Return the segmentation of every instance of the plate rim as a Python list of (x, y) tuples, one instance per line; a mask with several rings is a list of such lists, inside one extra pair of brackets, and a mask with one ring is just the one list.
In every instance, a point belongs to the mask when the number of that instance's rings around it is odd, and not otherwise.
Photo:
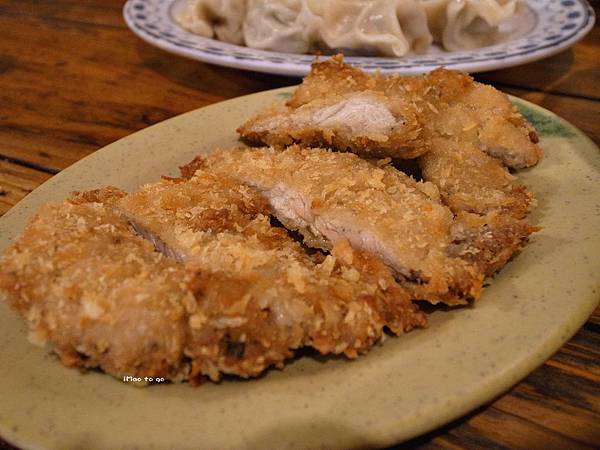
[[(225, 67), (286, 76), (305, 76), (310, 69), (310, 62), (317, 56), (284, 53), (254, 49), (199, 36), (182, 29), (169, 14), (168, 20), (169, 24), (176, 27), (192, 39), (201, 42), (216, 42), (216, 46), (222, 47), (234, 52), (238, 49), (260, 55), (281, 59), (303, 57), (308, 59), (300, 63), (288, 62), (275, 64), (259, 58), (255, 59), (226, 58), (214, 52), (200, 51), (174, 41), (170, 37), (161, 36), (141, 26), (135, 16), (134, 7), (141, 4), (168, 3), (166, 9), (170, 11), (174, 3), (181, 0), (127, 0), (123, 7), (123, 17), (129, 29), (142, 40), (165, 51), (190, 59)], [(358, 64), (364, 70), (371, 72), (377, 70), (383, 73), (395, 73), (407, 75), (423, 73), (441, 66), (456, 70), (474, 73), (507, 68), (525, 64), (555, 55), (568, 48), (583, 38), (595, 25), (595, 12), (587, 0), (556, 0), (571, 6), (575, 4), (580, 5), (586, 15), (583, 23), (564, 38), (546, 45), (508, 55), (489, 56), (485, 59), (471, 62), (455, 62), (397, 65), (402, 64), (402, 58), (363, 57), (347, 56), (346, 61), (352, 64)], [(512, 42), (517, 43), (524, 40), (529, 34), (516, 40), (485, 47), (486, 51), (493, 52), (494, 48)], [(480, 50), (476, 49), (469, 51), (451, 52), (459, 56)], [(397, 64), (394, 68), (386, 68), (386, 64), (393, 61)], [(360, 63), (365, 60), (373, 62), (376, 66)], [(429, 55), (422, 55), (425, 59)]]

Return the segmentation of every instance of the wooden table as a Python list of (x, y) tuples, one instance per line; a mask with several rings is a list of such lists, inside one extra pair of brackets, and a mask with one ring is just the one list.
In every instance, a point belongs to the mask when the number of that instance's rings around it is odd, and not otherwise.
[[(174, 56), (145, 44), (126, 28), (121, 15), (122, 0), (2, 0), (0, 6), (0, 215), (53, 175), (107, 144), (143, 128), (179, 114), (226, 99), (297, 83), (297, 79), (240, 71), (208, 65)], [(490, 404), (434, 432), (404, 444), (400, 448), (570, 448), (591, 448), (600, 445), (600, 307), (575, 336), (548, 361), (516, 386)], [(571, 49), (545, 60), (516, 68), (481, 74), (475, 78), (547, 108), (568, 120), (600, 144), (600, 27), (596, 26), (586, 38)], [(13, 448), (1, 441), (0, 448)], [(596, 3), (596, 15), (600, 14), (600, 6)]]

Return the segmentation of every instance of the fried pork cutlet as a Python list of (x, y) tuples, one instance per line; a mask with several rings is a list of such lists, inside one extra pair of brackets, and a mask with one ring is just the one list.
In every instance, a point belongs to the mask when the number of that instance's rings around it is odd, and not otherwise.
[(419, 77), (387, 77), (380, 82), (383, 89), (395, 95), (411, 98), (413, 102), (419, 105), (426, 128), (424, 133), (428, 138), (443, 137), (456, 140), (462, 144), (469, 144), (495, 158), (507, 167), (518, 169), (535, 165), (542, 158), (542, 151), (538, 144), (538, 136), (534, 129), (523, 117), (512, 103), (507, 95), (490, 86), (475, 82), (469, 75), (456, 71), (437, 69), (426, 75)]
[(452, 139), (444, 138), (433, 138), (432, 151), (420, 158), (423, 177), (439, 187), (444, 201), (456, 215), (452, 228), (452, 253), (474, 263), (487, 275), (491, 275), (502, 267), (514, 253), (525, 245), (530, 234), (537, 230), (524, 219), (534, 202), (532, 194), (523, 186), (516, 182), (515, 178), (495, 159), (475, 148), (469, 143), (462, 144)]
[(481, 274), (461, 259), (451, 256), (448, 251), (453, 215), (439, 200), (437, 189), (431, 183), (419, 183), (385, 163), (379, 167), (350, 153), (338, 153), (320, 149), (309, 149), (293, 146), (281, 152), (272, 148), (224, 150), (212, 152), (201, 164), (217, 174), (227, 174), (260, 191), (268, 201), (272, 211), (286, 227), (300, 232), (309, 246), (328, 250), (339, 239), (348, 240), (353, 247), (378, 255), (395, 273), (415, 298), (457, 305), (479, 296), (482, 280)]
[(483, 215), (492, 211), (500, 211), (518, 218), (524, 218), (534, 201), (532, 195), (524, 186), (519, 184), (513, 175), (495, 159), (482, 152), (470, 143), (465, 143), (452, 139), (436, 137), (433, 141), (433, 149), (427, 154), (420, 158), (419, 162), (423, 178), (438, 186), (445, 203), (456, 213), (461, 212), (469, 212)]
[(256, 190), (201, 170), (189, 179), (164, 179), (120, 200), (118, 206), (139, 232), (153, 241), (162, 250), (182, 261), (197, 274), (191, 285), (203, 308), (190, 319), (190, 334), (185, 353), (193, 359), (192, 374), (203, 373), (216, 380), (220, 372), (254, 376), (272, 364), (280, 366), (296, 347), (311, 346), (323, 353), (342, 353), (351, 358), (366, 351), (381, 338), (384, 326), (398, 333), (425, 325), (425, 317), (410, 301), (408, 293), (398, 286), (380, 261), (368, 254), (353, 250), (343, 241), (337, 242), (330, 256), (317, 255), (315, 260), (281, 228), (273, 227), (269, 222), (267, 205)]
[(333, 146), (340, 149), (346, 149), (367, 157), (392, 155), (397, 158), (410, 159), (425, 153), (428, 149), (427, 142), (421, 138), (422, 125), (417, 118), (417, 112), (413, 103), (396, 99), (392, 100), (380, 92), (365, 90), (360, 92), (351, 92), (338, 95), (332, 94), (322, 98), (318, 98), (296, 108), (284, 105), (277, 105), (258, 115), (240, 127), (237, 131), (250, 142), (279, 146), (289, 145), (298, 142), (314, 146)]
[[(314, 64), (312, 70), (288, 102), (289, 108), (299, 108), (311, 102), (313, 98), (325, 98), (330, 95), (377, 91), (383, 93), (392, 102), (397, 99), (416, 105), (423, 128), (422, 138), (430, 150), (419, 158), (423, 171), (424, 179), (434, 182), (440, 188), (442, 195), (453, 195), (460, 197), (464, 188), (466, 196), (472, 195), (470, 209), (480, 208), (479, 202), (487, 203), (486, 208), (506, 210), (507, 202), (513, 204), (518, 212), (528, 209), (532, 199), (530, 194), (516, 182), (504, 167), (518, 169), (535, 165), (542, 156), (535, 131), (515, 108), (506, 95), (489, 86), (474, 82), (472, 78), (460, 72), (438, 69), (426, 75), (415, 77), (369, 75), (360, 70), (344, 64), (342, 58), (335, 57), (325, 62)], [(493, 189), (498, 195), (487, 198), (486, 189)], [(460, 169), (454, 170), (451, 164), (460, 164)], [(446, 186), (452, 186), (447, 192)]]
[(193, 307), (195, 300), (186, 287), (186, 275), (183, 267), (155, 251), (151, 244), (133, 233), (127, 222), (111, 206), (125, 192), (108, 188), (74, 196), (60, 204), (50, 204), (43, 207), (29, 225), (22, 236), (5, 252), (0, 261), (0, 287), (7, 295), (10, 302), (29, 322), (31, 342), (40, 344), (50, 342), (63, 363), (68, 366), (99, 368), (118, 377), (129, 375), (160, 377), (175, 379), (181, 376), (182, 362), (186, 340), (186, 310)]
[[(386, 98), (389, 105), (399, 104), (417, 113), (417, 122), (424, 128), (418, 139), (425, 141), (422, 148), (429, 148), (431, 138), (435, 136), (454, 136), (464, 142), (469, 141), (476, 147), (499, 159), (510, 168), (522, 168), (535, 165), (542, 156), (536, 133), (512, 104), (507, 96), (492, 87), (475, 82), (471, 77), (461, 72), (439, 69), (425, 75), (405, 77), (395, 75), (387, 76), (379, 74), (370, 75), (357, 68), (345, 64), (339, 54), (323, 62), (314, 63), (311, 70), (286, 104), (288, 111), (293, 112), (316, 101), (326, 102), (327, 98), (365, 92), (378, 92)], [(252, 125), (261, 113), (240, 128), (242, 136), (252, 133)], [(270, 133), (281, 133), (276, 125)], [(386, 156), (397, 157), (393, 150)], [(262, 141), (269, 144), (269, 137), (265, 137)], [(298, 140), (304, 144), (311, 143)]]
[(510, 174), (507, 167), (522, 168), (536, 164), (542, 156), (535, 132), (511, 104), (507, 96), (489, 86), (474, 83), (471, 78), (459, 73), (446, 71), (435, 71), (425, 78), (404, 83), (412, 93), (420, 93), (430, 107), (427, 112), (429, 127), (426, 133), (431, 136), (431, 150), (419, 158), (423, 179), (430, 181), (439, 187), (443, 200), (456, 215), (452, 231), (455, 253), (477, 265), (486, 275), (490, 275), (501, 268), (512, 256), (526, 244), (531, 233), (537, 230), (524, 219), (535, 203), (533, 195)]
[[(14, 245), (3, 255), (0, 268), (0, 288), (7, 293), (11, 303), (30, 323), (32, 339), (39, 343), (50, 342), (65, 365), (100, 369), (118, 377), (129, 375), (198, 380), (203, 375), (217, 381), (222, 373), (253, 377), (272, 365), (280, 366), (299, 347), (309, 345), (324, 353), (342, 353), (352, 358), (365, 351), (382, 338), (384, 326), (398, 334), (426, 324), (426, 317), (410, 302), (408, 294), (398, 286), (380, 261), (368, 255), (353, 250), (343, 241), (336, 243), (331, 255), (314, 260), (282, 230), (269, 225), (260, 196), (247, 187), (205, 174), (188, 181), (168, 178), (131, 196), (112, 188), (78, 194), (63, 203), (44, 207)], [(134, 232), (129, 220), (145, 224), (139, 230), (186, 264), (157, 252), (153, 244)]]
[[(412, 104), (417, 112), (417, 121), (424, 126), (418, 138), (429, 151), (418, 158), (424, 180), (433, 182), (439, 189), (443, 200), (457, 216), (453, 228), (456, 251), (489, 275), (498, 269), (527, 242), (529, 235), (536, 230), (523, 219), (534, 203), (533, 197), (508, 171), (506, 167), (517, 169), (535, 165), (542, 156), (535, 131), (514, 107), (507, 96), (491, 87), (475, 82), (467, 74), (440, 69), (420, 77), (369, 75), (360, 70), (344, 64), (341, 57), (334, 57), (327, 61), (313, 64), (312, 70), (287, 103), (288, 111), (298, 111), (318, 99), (325, 103), (329, 96), (340, 96), (365, 92), (380, 92), (392, 103)], [(252, 133), (253, 118), (241, 128), (243, 136)], [(269, 134), (278, 135), (282, 131), (275, 127), (262, 140), (267, 143), (271, 142)], [(349, 149), (332, 141), (328, 145), (339, 150)], [(313, 141), (296, 139), (309, 146)]]

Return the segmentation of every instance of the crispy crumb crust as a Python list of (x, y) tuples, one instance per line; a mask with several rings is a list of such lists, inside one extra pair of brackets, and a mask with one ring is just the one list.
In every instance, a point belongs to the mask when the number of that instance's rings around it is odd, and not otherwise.
[(154, 251), (150, 243), (135, 235), (128, 224), (114, 210), (111, 205), (126, 194), (113, 187), (90, 192), (79, 193), (63, 203), (45, 205), (32, 220), (22, 236), (3, 254), (0, 264), (0, 288), (7, 293), (11, 305), (26, 318), (30, 326), (30, 340), (39, 343), (50, 342), (64, 365), (87, 368), (97, 367), (116, 376), (131, 375), (175, 378), (180, 374), (185, 338), (186, 305), (193, 303), (193, 297), (186, 289), (186, 274), (175, 262)]
[[(415, 298), (451, 304), (460, 304), (479, 297), (483, 276), (478, 270), (463, 260), (448, 253), (453, 215), (439, 200), (439, 195), (434, 184), (417, 182), (383, 161), (373, 164), (349, 153), (339, 153), (321, 149), (292, 146), (281, 152), (273, 148), (218, 150), (206, 157), (204, 165), (208, 170), (238, 178), (242, 182), (257, 188), (270, 203), (272, 211), (283, 224), (302, 233), (307, 245), (328, 250), (336, 239), (346, 239), (356, 248), (376, 254), (394, 269), (396, 276)], [(199, 160), (194, 160), (191, 165), (198, 168)]]
[[(324, 146), (347, 150), (369, 157), (393, 156), (397, 158), (412, 159), (428, 151), (429, 147), (427, 141), (422, 138), (422, 126), (414, 104), (409, 102), (392, 101), (379, 91), (364, 91), (360, 93), (330, 94), (323, 98), (317, 98), (308, 103), (295, 108), (285, 105), (275, 105), (249, 120), (237, 129), (238, 133), (249, 142), (277, 146), (286, 146), (295, 143), (319, 147)], [(393, 123), (385, 127), (379, 127), (380, 111), (389, 119), (393, 118)], [(357, 123), (350, 125), (347, 118), (353, 116)], [(340, 116), (339, 120), (331, 119)]]
[[(167, 178), (132, 195), (111, 187), (75, 194), (63, 203), (44, 206), (17, 241), (0, 257), (0, 287), (13, 307), (28, 320), (32, 343), (50, 343), (65, 366), (100, 369), (118, 377), (126, 375), (161, 377), (176, 381), (219, 380), (222, 373), (253, 377), (271, 366), (281, 367), (298, 347), (310, 346), (325, 354), (334, 353), (353, 358), (383, 339), (385, 328), (397, 334), (426, 325), (426, 319), (409, 298), (458, 304), (479, 296), (483, 275), (497, 272), (537, 229), (524, 219), (535, 202), (532, 195), (506, 170), (532, 166), (542, 157), (535, 130), (522, 118), (506, 96), (464, 74), (440, 69), (422, 77), (372, 76), (344, 64), (340, 56), (317, 64), (289, 101), (249, 121), (237, 130), (249, 140), (283, 146), (296, 142), (353, 151), (367, 157), (389, 155), (398, 158), (418, 158), (426, 183), (417, 183), (383, 162), (366, 163), (350, 155), (340, 157), (323, 150), (294, 147), (286, 152), (238, 150), (251, 156), (241, 167), (255, 169), (254, 180), (264, 195), (227, 177), (232, 174), (242, 179), (239, 161), (227, 161), (226, 151), (212, 155), (209, 165), (223, 176), (206, 171), (207, 162), (199, 158), (182, 168), (182, 178)], [(352, 247), (343, 232), (329, 238), (311, 224), (283, 214), (280, 222), (303, 233), (309, 245), (332, 251), (326, 256), (319, 252), (310, 256), (283, 230), (270, 225), (268, 215), (275, 207), (265, 192), (274, 187), (279, 198), (289, 193), (281, 186), (300, 192), (313, 215), (335, 219), (349, 228), (378, 232), (379, 252), (389, 264), (400, 254), (406, 258), (395, 266), (398, 284), (378, 256)], [(353, 119), (356, 106), (379, 114), (388, 125), (381, 127), (376, 120), (359, 130), (331, 121), (336, 114)], [(310, 119), (333, 106), (324, 118), (327, 128)], [(281, 158), (280, 167), (269, 167), (268, 158)], [(404, 242), (389, 253), (399, 235)], [(251, 160), (261, 151), (263, 160)]]
[[(342, 55), (337, 55), (325, 61), (313, 63), (312, 69), (285, 105), (293, 111), (316, 100), (324, 103), (329, 96), (341, 96), (359, 92), (378, 92), (385, 96), (391, 104), (410, 105), (423, 129), (419, 136), (425, 147), (430, 148), (432, 138), (438, 136), (454, 137), (472, 143), (477, 147), (495, 157), (511, 168), (521, 168), (535, 165), (542, 156), (542, 149), (537, 145), (538, 137), (534, 129), (517, 110), (506, 95), (489, 86), (475, 82), (469, 75), (456, 71), (438, 69), (421, 76), (382, 75), (378, 73), (370, 75), (357, 68), (344, 64)], [(394, 153), (386, 156), (397, 157)]]
[[(296, 348), (310, 345), (322, 353), (342, 353), (351, 358), (365, 352), (382, 337), (384, 326), (398, 333), (426, 324), (425, 318), (410, 301), (408, 293), (399, 287), (378, 259), (339, 243), (331, 255), (310, 257), (283, 229), (270, 226), (265, 200), (253, 189), (200, 169), (187, 180), (164, 179), (120, 200), (118, 206), (127, 218), (151, 240), (159, 241), (194, 273), (190, 287), (203, 308), (190, 319), (190, 331), (186, 354), (192, 358), (192, 377), (198, 372), (217, 380), (220, 372), (253, 377), (270, 365), (282, 366)], [(227, 217), (224, 222), (215, 222), (211, 217)], [(191, 169), (182, 171), (189, 176)]]
[(206, 375), (215, 380), (223, 373), (235, 374), (245, 377), (257, 375), (270, 365), (282, 367), (285, 359), (291, 357), (294, 349), (308, 345), (323, 354), (335, 353), (354, 358), (366, 351), (382, 338), (384, 327), (389, 327), (396, 334), (426, 325), (426, 317), (409, 301), (406, 292), (399, 288), (378, 260), (352, 251), (353, 263), (349, 266), (334, 256), (328, 256), (319, 264), (289, 266), (284, 262), (277, 268), (267, 263), (260, 270), (240, 274), (221, 271), (217, 272), (202, 270), (203, 263), (191, 263), (197, 274), (190, 285), (195, 295), (203, 304), (202, 313), (194, 316), (188, 343), (188, 353), (192, 360), (192, 375), (198, 373)]
[(523, 185), (519, 184), (513, 175), (495, 159), (482, 152), (469, 143), (463, 143), (443, 138), (435, 138), (434, 143), (434, 149), (420, 159), (420, 164), (423, 178), (430, 181), (440, 188), (442, 198), (454, 213), (469, 212), (483, 215), (493, 211), (498, 211), (513, 216), (518, 219), (524, 218), (535, 203), (533, 196)]
[[(255, 190), (206, 172), (188, 179), (166, 178), (131, 195), (114, 188), (77, 193), (63, 203), (47, 205), (34, 217), (22, 236), (4, 253), (0, 261), (0, 289), (6, 293), (12, 306), (29, 321), (31, 341), (50, 344), (66, 366), (97, 368), (115, 376), (148, 376), (197, 383), (205, 377), (218, 381), (223, 373), (247, 377), (256, 376), (270, 366), (282, 367), (298, 347), (310, 346), (323, 353), (343, 354), (352, 359), (381, 340), (385, 329), (397, 334), (426, 325), (426, 316), (410, 301), (409, 294), (396, 283), (379, 259), (355, 250), (343, 241), (336, 243), (330, 255), (309, 255), (282, 229), (269, 225), (267, 204)], [(143, 222), (137, 233), (132, 225)]]
[[(438, 69), (426, 75), (412, 77), (371, 75), (343, 63), (341, 55), (313, 65), (311, 72), (286, 103), (288, 108), (299, 109), (317, 99), (365, 91), (383, 93), (387, 98), (413, 104), (417, 113), (417, 120), (424, 125), (419, 137), (430, 150), (418, 158), (424, 180), (432, 182), (439, 188), (442, 199), (457, 217), (454, 229), (460, 230), (461, 254), (470, 255), (467, 259), (487, 275), (493, 274), (527, 243), (530, 234), (539, 229), (528, 224), (525, 217), (535, 203), (533, 195), (510, 174), (507, 168), (518, 169), (535, 165), (542, 157), (537, 134), (506, 96), (492, 87), (477, 83), (468, 75), (460, 72)], [(333, 148), (347, 150), (331, 142)], [(502, 221), (498, 220), (499, 215), (507, 215)], [(476, 220), (467, 213), (479, 216)]]
[(491, 275), (501, 269), (514, 254), (525, 246), (528, 242), (529, 235), (541, 228), (532, 226), (524, 220), (520, 220), (497, 211), (493, 211), (482, 215), (463, 212), (458, 213), (452, 228), (452, 243), (449, 249), (451, 254), (458, 256), (472, 263), (487, 275)]

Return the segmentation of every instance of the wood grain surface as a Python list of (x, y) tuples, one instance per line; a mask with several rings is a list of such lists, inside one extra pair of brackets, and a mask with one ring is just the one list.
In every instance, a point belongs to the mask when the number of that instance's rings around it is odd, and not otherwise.
[[(145, 44), (126, 28), (121, 15), (123, 0), (0, 0), (0, 215), (53, 175), (103, 146), (148, 126), (179, 114), (229, 98), (298, 83), (298, 79), (254, 73), (208, 65), (174, 56)], [(402, 444), (398, 448), (441, 449), (507, 448), (528, 449), (591, 449), (600, 446), (600, 308), (564, 347), (524, 380), (491, 403), (432, 433)], [(574, 124), (600, 145), (600, 28), (598, 24), (585, 39), (570, 49), (548, 59), (514, 68), (477, 75), (477, 79), (547, 108)], [(0, 440), (0, 448), (13, 448), (7, 443)], [(600, 13), (598, 2), (593, 2), (596, 14)]]

